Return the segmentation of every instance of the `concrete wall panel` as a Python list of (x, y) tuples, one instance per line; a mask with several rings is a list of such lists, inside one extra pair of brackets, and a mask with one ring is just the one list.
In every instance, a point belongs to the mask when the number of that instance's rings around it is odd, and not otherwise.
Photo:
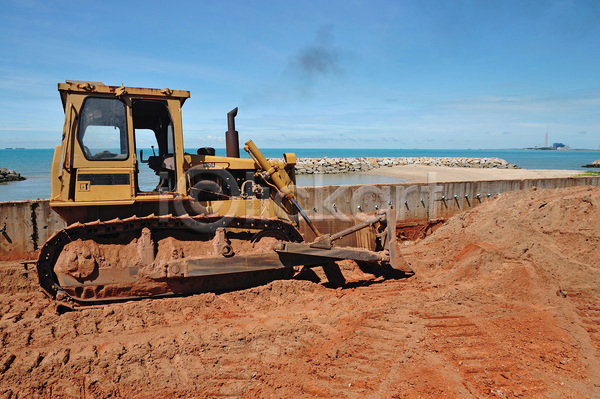
[[(446, 218), (479, 205), (498, 195), (510, 191), (533, 188), (548, 189), (585, 185), (600, 186), (600, 177), (579, 177), (575, 178), (565, 178), (435, 183), (406, 183), (340, 186), (302, 187), (298, 188), (298, 201), (322, 233), (332, 233), (367, 219), (378, 209), (386, 209), (390, 203), (396, 207), (399, 221), (433, 221)], [(47, 200), (14, 202), (0, 202), (0, 260), (36, 258), (38, 250), (55, 230), (64, 228), (65, 224), (56, 213), (52, 211)], [(307, 240), (311, 240), (313, 236), (305, 224), (301, 224), (301, 230)], [(343, 245), (356, 245), (357, 241), (356, 237), (351, 236), (339, 243)]]
[(0, 236), (0, 260), (7, 260), (33, 258), (37, 256), (37, 251), (52, 234), (56, 230), (64, 227), (65, 224), (56, 213), (52, 211), (47, 200), (37, 200), (33, 201), (5, 202), (0, 202)]

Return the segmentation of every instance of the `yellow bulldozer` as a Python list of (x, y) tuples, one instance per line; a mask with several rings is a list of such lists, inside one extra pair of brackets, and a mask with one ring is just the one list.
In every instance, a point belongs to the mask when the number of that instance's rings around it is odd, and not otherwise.
[[(368, 220), (334, 234), (321, 234), (297, 202), (295, 184), (295, 154), (283, 153), (283, 161), (267, 160), (251, 140), (243, 148), (250, 156), (241, 159), (235, 121), (237, 108), (227, 114), (226, 156), (216, 156), (213, 148), (200, 148), (191, 154), (184, 150), (181, 107), (190, 96), (188, 91), (111, 86), (96, 82), (68, 81), (57, 84), (65, 114), (61, 145), (55, 148), (51, 174), (51, 207), (67, 222), (68, 227), (54, 233), (41, 249), (37, 265), (39, 282), (44, 291), (63, 305), (70, 307), (116, 301), (236, 289), (264, 283), (277, 278), (291, 276), (298, 267), (327, 266), (338, 260), (350, 259), (373, 265), (401, 270), (405, 267), (396, 244), (395, 209), (380, 210)], [(335, 246), (339, 239), (363, 229), (372, 229), (375, 242), (371, 249)], [(299, 228), (304, 222), (317, 238), (306, 244)], [(151, 186), (142, 183), (142, 172), (153, 170), (155, 181)], [(153, 152), (144, 154), (149, 139)]]

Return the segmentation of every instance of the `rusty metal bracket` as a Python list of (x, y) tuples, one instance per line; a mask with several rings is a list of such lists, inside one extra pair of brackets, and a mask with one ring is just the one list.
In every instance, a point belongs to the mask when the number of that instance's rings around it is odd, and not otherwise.
[(26, 260), (19, 262), (23, 265), (23, 270), (21, 270), (21, 275), (22, 273), (23, 277), (28, 278), (30, 273), (37, 275), (37, 270), (35, 269), (29, 269), (29, 265), (33, 265), (36, 264), (36, 260)]
[(364, 222), (351, 227), (331, 235), (327, 234), (321, 236), (317, 238), (314, 242), (309, 244), (311, 248), (331, 249), (333, 246), (333, 242), (355, 232), (371, 226), (379, 222), (382, 222), (386, 220), (386, 212), (380, 212), (377, 216)]
[(217, 228), (215, 232), (215, 236), (213, 240), (213, 244), (215, 251), (215, 255), (221, 255), (225, 257), (231, 257), (235, 254), (230, 242), (227, 238), (225, 234), (225, 229), (221, 227), (222, 228)]
[(123, 82), (120, 87), (119, 86), (115, 92), (115, 94), (117, 97), (121, 97), (126, 94), (127, 94), (127, 90), (125, 86), (124, 88)]
[(78, 84), (77, 83), (77, 88), (82, 89), (80, 90), (90, 91), (90, 92), (95, 90), (95, 85), (90, 84), (90, 82), (82, 82)]

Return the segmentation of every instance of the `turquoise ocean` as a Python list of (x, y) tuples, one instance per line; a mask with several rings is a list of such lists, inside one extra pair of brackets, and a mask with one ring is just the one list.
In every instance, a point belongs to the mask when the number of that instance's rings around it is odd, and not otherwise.
[[(472, 157), (476, 158), (497, 157), (526, 169), (561, 169), (586, 171), (581, 166), (600, 159), (600, 151), (550, 151), (528, 150), (475, 150), (403, 149), (268, 149), (260, 149), (267, 158), (281, 158), (284, 152), (295, 152), (297, 157), (309, 158), (326, 157)], [(28, 179), (20, 182), (0, 183), (0, 201), (12, 201), (50, 198), (50, 171), (53, 153), (53, 149), (0, 149), (0, 166), (15, 170)], [(357, 174), (339, 175), (298, 176), (299, 186), (350, 184), (385, 183), (403, 181), (396, 178)], [(141, 169), (140, 185), (144, 181), (146, 186), (155, 184), (156, 178), (151, 170)], [(225, 156), (225, 149), (217, 149), (217, 155)], [(151, 150), (144, 150), (147, 155)], [(196, 153), (193, 149), (189, 153)]]

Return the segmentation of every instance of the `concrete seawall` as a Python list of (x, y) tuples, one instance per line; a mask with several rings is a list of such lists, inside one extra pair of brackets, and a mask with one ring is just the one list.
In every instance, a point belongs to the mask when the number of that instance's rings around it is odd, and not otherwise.
[[(584, 185), (600, 186), (600, 177), (574, 177), (566, 178), (430, 183), (404, 183), (345, 186), (299, 187), (298, 192), (299, 202), (309, 216), (323, 233), (338, 231), (366, 218), (378, 209), (386, 209), (391, 204), (397, 208), (398, 222), (425, 222), (448, 218), (455, 214), (475, 207), (505, 192), (532, 188), (547, 189), (560, 188)], [(65, 223), (49, 206), (48, 200), (14, 202), (0, 202), (0, 260), (36, 258), (38, 250), (55, 230), (65, 227)], [(311, 234), (304, 225), (300, 228), (306, 239), (311, 240)], [(350, 238), (341, 245), (357, 245), (356, 238)]]
[(0, 260), (6, 260), (25, 259), (37, 257), (37, 251), (52, 234), (55, 230), (63, 228), (65, 225), (64, 221), (50, 208), (48, 200), (33, 200), (31, 201), (5, 202), (0, 202)]

